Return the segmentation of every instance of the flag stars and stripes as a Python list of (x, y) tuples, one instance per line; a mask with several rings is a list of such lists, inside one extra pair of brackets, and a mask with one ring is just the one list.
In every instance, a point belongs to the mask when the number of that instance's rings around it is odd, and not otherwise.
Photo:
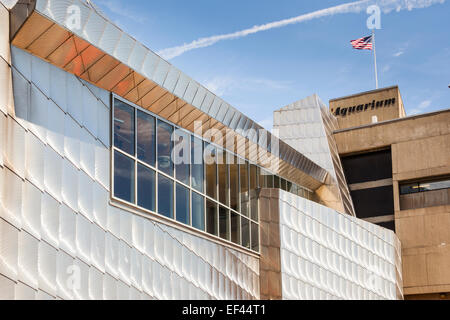
[(372, 50), (373, 48), (373, 35), (370, 35), (356, 40), (352, 40), (351, 43), (354, 49), (361, 50)]

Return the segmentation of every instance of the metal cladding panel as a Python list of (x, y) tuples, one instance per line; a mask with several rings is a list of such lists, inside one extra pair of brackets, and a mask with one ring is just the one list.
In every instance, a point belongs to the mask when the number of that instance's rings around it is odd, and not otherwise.
[(81, 169), (89, 175), (90, 177), (95, 178), (95, 155), (96, 141), (94, 137), (86, 130), (82, 130), (80, 138), (80, 161)]
[(169, 71), (171, 67), (169, 63), (163, 60), (159, 60), (159, 62), (157, 66), (152, 80), (159, 85), (162, 86), (166, 79)]
[(180, 71), (177, 69), (171, 66), (163, 85), (169, 92), (173, 93), (175, 89), (179, 79), (180, 75)]
[(65, 157), (78, 168), (80, 167), (80, 155), (81, 151), (80, 150), (82, 129), (79, 124), (70, 117), (66, 116), (64, 120), (64, 152)]
[(12, 109), (12, 104), (13, 96), (12, 85), (11, 70), (8, 64), (4, 60), (0, 58), (0, 112), (5, 114)]
[(67, 253), (72, 256), (76, 256), (76, 213), (71, 209), (65, 205), (62, 205), (60, 210), (59, 227), (59, 247)]
[(49, 115), (48, 121), (47, 140), (48, 144), (62, 156), (64, 156), (64, 136), (65, 130), (64, 126), (65, 120), (65, 115), (64, 111), (59, 108), (53, 101), (50, 101), (48, 107), (48, 117)]
[(52, 245), (53, 247), (58, 248), (59, 246), (59, 225), (60, 203), (50, 196), (44, 192), (42, 199), (41, 218), (41, 239)]
[[(30, 82), (26, 79), (14, 68), (12, 71), (12, 78), (14, 90), (14, 95), (15, 113), (17, 121), (22, 124), (26, 124), (29, 117), (30, 109), (31, 86)], [(0, 108), (6, 107), (7, 105), (5, 101)], [(5, 115), (7, 111), (2, 109)], [(4, 64), (0, 62), (0, 66)], [(3, 70), (0, 70), (3, 74)], [(1, 95), (5, 94), (6, 96), (6, 92)]]
[(25, 129), (12, 119), (8, 118), (6, 122), (6, 142), (11, 141), (15, 141), (14, 144), (7, 143), (5, 146), (4, 157), (5, 157), (4, 161), (12, 168), (13, 168), (18, 175), (23, 178), (25, 177), (26, 167), (25, 168), (26, 161), (25, 157), (26, 143), (26, 133)]
[[(383, 299), (394, 300), (403, 297), (397, 297), (397, 290), (401, 291), (402, 286), (401, 279), (397, 278), (396, 271), (401, 270), (401, 260), (394, 234), (389, 230), (376, 226), (350, 216), (340, 214), (333, 210), (289, 193), (280, 191), (280, 221), (282, 292), (284, 299), (346, 299), (350, 300), (371, 299)], [(386, 252), (397, 252), (397, 254), (386, 254)]]

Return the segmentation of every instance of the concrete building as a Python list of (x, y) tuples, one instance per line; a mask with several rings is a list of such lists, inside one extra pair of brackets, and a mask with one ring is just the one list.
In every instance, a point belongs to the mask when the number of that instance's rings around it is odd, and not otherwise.
[[(396, 99), (395, 104), (382, 106), (369, 111), (369, 116), (376, 115), (381, 122), (371, 123), (365, 112), (356, 112), (348, 118), (337, 116), (343, 128), (334, 132), (335, 138), (355, 207), (357, 217), (394, 230), (402, 243), (403, 273), (405, 298), (427, 298), (448, 299), (450, 295), (450, 123), (450, 110), (405, 117), (398, 88), (393, 87), (330, 102), (331, 113), (341, 106), (362, 104), (366, 101), (385, 101), (392, 98)], [(355, 127), (350, 126), (354, 123), (359, 125)], [(399, 116), (391, 118), (392, 114)]]
[[(302, 152), (333, 174), (337, 181), (344, 181), (344, 187), (340, 187), (344, 199), (348, 189), (356, 218), (387, 228), (395, 232), (401, 242), (403, 267), (402, 271), (404, 299), (449, 299), (450, 269), (449, 243), (450, 239), (450, 109), (437, 112), (406, 117), (400, 90), (395, 86), (330, 100), (329, 111), (315, 95), (276, 111), (274, 115), (274, 125), (280, 132), (279, 136), (293, 147)], [(320, 123), (334, 123), (332, 135), (326, 139), (324, 128)], [(334, 152), (339, 155), (339, 162), (329, 156)], [(310, 123), (319, 123), (315, 126), (304, 128)], [(343, 185), (337, 182), (332, 185)]]
[(305, 150), (299, 150), (273, 135), (121, 30), (89, 4), (78, 0), (38, 0), (2, 1), (0, 8), (0, 299), (403, 299), (401, 244), (394, 232), (358, 218), (358, 209), (353, 205), (334, 138), (336, 120), (321, 107), (321, 112), (311, 112), (317, 131), (316, 139), (321, 140), (320, 157), (314, 157), (316, 141), (304, 140)]

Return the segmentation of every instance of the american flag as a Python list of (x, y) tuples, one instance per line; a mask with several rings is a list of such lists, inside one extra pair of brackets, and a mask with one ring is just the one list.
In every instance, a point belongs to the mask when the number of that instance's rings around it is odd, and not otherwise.
[(372, 50), (373, 46), (372, 41), (373, 43), (373, 35), (370, 35), (356, 40), (352, 40), (351, 43), (354, 49), (362, 50), (366, 49), (368, 50)]

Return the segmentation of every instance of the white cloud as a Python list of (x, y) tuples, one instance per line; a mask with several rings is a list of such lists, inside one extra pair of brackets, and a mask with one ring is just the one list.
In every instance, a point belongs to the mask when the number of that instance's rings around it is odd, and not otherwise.
[(417, 8), (425, 8), (438, 3), (444, 3), (446, 0), (363, 0), (352, 2), (312, 12), (307, 14), (303, 14), (292, 18), (282, 20), (260, 25), (256, 25), (250, 28), (235, 32), (226, 34), (215, 35), (208, 37), (200, 38), (189, 43), (174, 47), (161, 50), (157, 53), (165, 59), (171, 59), (181, 55), (186, 52), (197, 49), (211, 46), (218, 42), (228, 40), (242, 38), (252, 34), (286, 26), (301, 23), (315, 19), (338, 14), (353, 13), (359, 13), (366, 10), (367, 7), (376, 3), (386, 14), (394, 10), (398, 12), (405, 9), (410, 10)]
[(387, 65), (383, 67), (382, 72), (385, 73), (391, 70), (391, 66), (389, 65)]
[(404, 51), (400, 51), (398, 52), (397, 52), (392, 56), (397, 57), (398, 57), (404, 54)]
[(411, 113), (411, 115), (416, 115), (422, 113), (431, 106), (432, 101), (430, 100), (424, 100), (426, 101), (422, 101), (417, 108), (412, 110)]

